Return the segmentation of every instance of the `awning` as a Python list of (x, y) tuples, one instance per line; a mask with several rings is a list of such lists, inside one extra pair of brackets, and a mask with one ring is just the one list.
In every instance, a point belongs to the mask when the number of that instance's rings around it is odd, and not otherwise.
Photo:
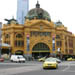
[(0, 43), (0, 47), (3, 48), (9, 48), (12, 47), (8, 44), (4, 43)]

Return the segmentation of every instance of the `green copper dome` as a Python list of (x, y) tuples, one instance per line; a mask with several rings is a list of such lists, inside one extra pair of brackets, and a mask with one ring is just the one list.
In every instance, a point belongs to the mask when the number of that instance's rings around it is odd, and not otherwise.
[(46, 11), (41, 8), (40, 9), (40, 5), (37, 1), (36, 8), (30, 10), (27, 15), (26, 18), (30, 19), (31, 20), (35, 18), (36, 16), (36, 19), (48, 19), (46, 20), (51, 21), (50, 16), (47, 11)]

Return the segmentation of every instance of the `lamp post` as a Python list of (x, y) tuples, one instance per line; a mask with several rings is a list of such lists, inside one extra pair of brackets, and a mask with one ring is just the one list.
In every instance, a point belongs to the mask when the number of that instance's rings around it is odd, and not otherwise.
[(0, 57), (1, 59), (1, 54), (2, 50), (1, 47), (1, 43), (0, 46)]
[(1, 47), (0, 49), (0, 59), (1, 57)]
[(58, 50), (59, 58), (62, 59), (62, 57), (61, 48), (58, 48)]
[(59, 56), (60, 59), (61, 57), (61, 53), (60, 48), (57, 49)]
[(11, 56), (11, 47), (9, 47), (9, 56)]

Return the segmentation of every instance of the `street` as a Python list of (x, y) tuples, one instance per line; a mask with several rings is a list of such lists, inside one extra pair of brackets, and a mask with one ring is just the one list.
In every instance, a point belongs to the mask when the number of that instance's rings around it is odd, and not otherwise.
[(42, 67), (43, 62), (33, 61), (28, 61), (25, 63), (14, 63), (8, 62), (10, 63), (4, 63), (6, 62), (2, 63), (0, 61), (0, 75), (75, 75), (75, 61), (64, 61), (61, 63), (59, 63), (59, 65), (58, 69), (49, 69), (43, 70)]

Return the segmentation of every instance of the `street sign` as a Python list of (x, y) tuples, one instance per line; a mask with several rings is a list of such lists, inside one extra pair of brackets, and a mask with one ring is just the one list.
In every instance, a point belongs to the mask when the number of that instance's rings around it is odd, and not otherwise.
[(52, 38), (52, 50), (55, 51), (55, 35), (53, 35)]
[(52, 37), (53, 38), (55, 38), (56, 37), (54, 33)]
[(60, 52), (60, 48), (56, 49), (59, 51), (57, 52)]
[(27, 39), (29, 36), (29, 34), (27, 34)]
[(52, 40), (52, 43), (55, 43), (55, 40)]
[(30, 43), (29, 34), (27, 34), (27, 51), (29, 51), (29, 45)]

